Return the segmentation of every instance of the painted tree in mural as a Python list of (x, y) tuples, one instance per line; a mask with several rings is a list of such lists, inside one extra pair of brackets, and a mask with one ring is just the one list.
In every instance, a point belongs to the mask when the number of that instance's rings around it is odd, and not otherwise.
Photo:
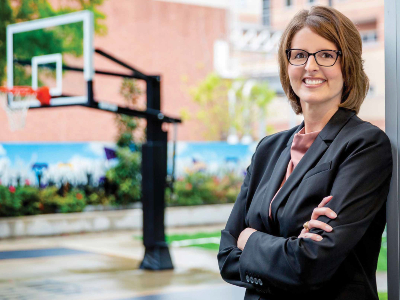
[[(0, 0), (0, 84), (4, 82), (6, 75), (6, 26), (14, 23), (55, 16), (82, 10), (90, 10), (94, 13), (95, 25), (95, 33), (102, 35), (106, 34), (107, 30), (106, 26), (100, 22), (107, 17), (97, 9), (105, 0), (71, 0), (67, 2), (69, 6), (60, 6), (55, 8), (46, 0), (26, 0), (20, 1)], [(68, 52), (77, 57), (82, 56), (83, 52), (82, 43), (82, 38), (77, 38), (83, 34), (81, 22), (65, 26), (60, 26), (53, 29), (39, 30), (15, 35), (14, 39), (14, 43), (16, 51), (15, 55), (19, 58), (30, 57), (34, 56), (45, 48), (50, 53)], [(15, 77), (15, 85), (30, 85), (30, 75), (26, 74), (24, 67), (16, 67), (14, 71)], [(23, 47), (20, 45), (29, 45), (29, 47)]]

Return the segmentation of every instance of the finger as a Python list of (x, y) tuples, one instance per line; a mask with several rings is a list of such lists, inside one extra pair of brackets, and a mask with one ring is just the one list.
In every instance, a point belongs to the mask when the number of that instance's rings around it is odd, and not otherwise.
[(330, 232), (332, 231), (332, 227), (329, 225), (321, 221), (315, 220), (310, 220), (308, 226), (310, 229), (313, 228), (318, 228), (328, 232)]
[(319, 205), (317, 206), (319, 207), (323, 207), (334, 197), (332, 196), (328, 196), (324, 198), (323, 199)]
[(304, 235), (309, 231), (307, 230), (304, 228), (303, 228), (299, 236), (298, 237), (298, 238), (303, 237), (304, 237)]
[(308, 232), (308, 230), (304, 228), (303, 228), (301, 232), (301, 234), (304, 234)]
[(327, 207), (322, 207), (320, 208), (315, 208), (313, 211), (311, 218), (311, 220), (316, 220), (319, 216), (324, 215), (325, 215), (330, 218), (333, 219), (337, 217), (337, 214), (331, 209)]
[(300, 232), (302, 233), (297, 237), (299, 238), (303, 237), (304, 238), (306, 233), (308, 233), (308, 231), (304, 229)]
[(322, 236), (321, 236), (317, 234), (310, 233), (306, 233), (304, 236), (304, 238), (309, 238), (315, 241), (321, 241), (323, 239)]

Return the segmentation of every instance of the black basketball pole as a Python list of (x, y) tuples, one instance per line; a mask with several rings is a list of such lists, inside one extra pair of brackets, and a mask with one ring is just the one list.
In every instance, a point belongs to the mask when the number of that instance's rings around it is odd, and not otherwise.
[[(154, 76), (146, 75), (128, 64), (101, 50), (96, 49), (95, 52), (128, 69), (132, 74), (127, 74), (95, 70), (96, 74), (145, 80), (146, 84), (147, 102), (147, 107), (145, 111), (140, 111), (125, 107), (121, 107), (112, 103), (96, 101), (93, 92), (93, 81), (87, 82), (88, 94), (88, 103), (82, 104), (66, 104), (55, 106), (49, 106), (31, 107), (34, 108), (80, 106), (111, 112), (117, 114), (122, 114), (147, 119), (147, 133), (146, 131), (147, 142), (142, 145), (142, 196), (143, 218), (143, 242), (145, 249), (145, 255), (140, 265), (140, 269), (157, 270), (173, 269), (173, 266), (168, 246), (165, 240), (164, 211), (165, 209), (165, 194), (167, 170), (167, 132), (162, 131), (162, 123), (181, 123), (180, 119), (167, 116), (162, 113), (160, 109), (161, 97), (161, 90), (160, 88), (161, 80), (160, 76)], [(71, 71), (82, 72), (84, 69), (63, 65), (64, 68)], [(31, 61), (15, 60), (15, 62), (24, 65), (30, 65)], [(47, 67), (54, 68), (50, 63)]]
[[(165, 193), (167, 169), (167, 132), (162, 131), (162, 121), (154, 118), (147, 120), (147, 143), (142, 146), (142, 171), (143, 219), (143, 241), (145, 248), (145, 255), (140, 267), (142, 269), (159, 270), (168, 269), (174, 269), (170, 255), (168, 246), (165, 240), (164, 216), (165, 202)], [(160, 111), (160, 76), (153, 76), (146, 80), (147, 86), (147, 108), (155, 109)]]

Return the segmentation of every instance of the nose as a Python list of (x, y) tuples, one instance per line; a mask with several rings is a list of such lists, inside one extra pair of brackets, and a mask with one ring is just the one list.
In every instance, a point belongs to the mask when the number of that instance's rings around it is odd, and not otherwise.
[(310, 55), (307, 62), (305, 66), (305, 69), (310, 72), (310, 71), (317, 70), (319, 69), (319, 65), (317, 64), (314, 56), (312, 55)]

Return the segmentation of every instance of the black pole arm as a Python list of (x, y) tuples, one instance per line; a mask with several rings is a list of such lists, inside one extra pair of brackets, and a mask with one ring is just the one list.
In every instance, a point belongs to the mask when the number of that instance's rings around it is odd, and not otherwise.
[(120, 114), (142, 118), (151, 119), (156, 119), (161, 122), (172, 123), (182, 123), (182, 120), (178, 118), (169, 117), (165, 115), (160, 111), (155, 109), (147, 109), (142, 111), (119, 106), (115, 104), (106, 102), (100, 102), (94, 101), (90, 104), (65, 104), (54, 106), (44, 106), (32, 107), (29, 109), (62, 107), (77, 106), (92, 108), (101, 110), (115, 113)]
[[(103, 70), (94, 70), (95, 74), (111, 76), (127, 78), (140, 79), (142, 80), (143, 78), (134, 74), (128, 74), (116, 72), (112, 72)], [(82, 68), (66, 65), (62, 65), (63, 70), (70, 71), (80, 72), (84, 72), (84, 69)], [(31, 61), (27, 60), (19, 60), (15, 59), (14, 62), (22, 66), (31, 65)], [(54, 70), (57, 67), (53, 64), (49, 63), (50, 64), (44, 64), (42, 65), (47, 67), (46, 68)]]
[(153, 77), (146, 75), (139, 71), (135, 68), (122, 61), (107, 53), (97, 48), (96, 47), (95, 52), (120, 65), (132, 71), (133, 73), (133, 75), (137, 76), (137, 78), (145, 80), (153, 79)]

